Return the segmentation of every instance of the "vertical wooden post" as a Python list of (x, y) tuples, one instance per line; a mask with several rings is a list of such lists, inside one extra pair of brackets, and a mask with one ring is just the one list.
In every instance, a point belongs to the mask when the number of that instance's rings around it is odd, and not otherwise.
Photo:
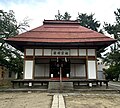
[(60, 65), (60, 93), (62, 90), (62, 70)]
[(88, 80), (88, 49), (86, 49), (86, 80)]

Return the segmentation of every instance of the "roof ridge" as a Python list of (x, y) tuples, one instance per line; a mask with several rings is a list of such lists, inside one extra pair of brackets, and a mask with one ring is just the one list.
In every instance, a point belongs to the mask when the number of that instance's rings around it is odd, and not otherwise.
[(60, 32), (61, 33), (93, 33), (95, 31), (53, 31), (51, 32), (50, 30), (46, 31), (48, 30), (44, 31), (46, 30), (43, 30), (39, 31), (27, 31), (30, 32), (47, 32), (56, 33)]
[(45, 20), (44, 19), (43, 24), (78, 24), (80, 23), (76, 20)]
[(47, 37), (47, 38), (43, 36), (43, 37), (38, 38), (40, 37), (12, 37), (15, 38), (24, 38), (37, 39), (91, 39), (104, 38), (110, 38), (108, 37), (88, 37), (87, 38), (85, 37), (80, 38), (82, 37), (79, 38), (75, 38), (71, 37), (73, 38), (68, 37), (60, 38), (62, 37), (56, 38), (51, 37), (53, 38), (51, 38)]

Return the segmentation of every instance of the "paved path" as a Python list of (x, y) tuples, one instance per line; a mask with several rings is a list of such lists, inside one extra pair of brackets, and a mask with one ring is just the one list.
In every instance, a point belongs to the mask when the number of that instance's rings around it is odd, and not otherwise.
[(110, 80), (109, 85), (116, 89), (120, 90), (120, 83), (118, 82), (111, 82)]
[(64, 99), (62, 94), (55, 94), (53, 97), (52, 107), (50, 108), (65, 108), (65, 106)]

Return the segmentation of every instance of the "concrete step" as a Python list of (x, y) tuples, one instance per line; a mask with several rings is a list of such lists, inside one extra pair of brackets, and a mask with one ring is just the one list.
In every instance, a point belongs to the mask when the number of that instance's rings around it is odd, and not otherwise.
[(48, 89), (51, 90), (60, 90), (60, 86), (63, 90), (73, 90), (73, 82), (60, 82), (62, 83), (58, 82), (49, 82)]

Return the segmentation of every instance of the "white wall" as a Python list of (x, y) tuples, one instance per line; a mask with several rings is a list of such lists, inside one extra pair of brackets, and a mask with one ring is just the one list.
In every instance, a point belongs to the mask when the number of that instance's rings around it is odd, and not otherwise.
[(103, 71), (104, 66), (103, 61), (103, 59), (99, 58), (97, 58), (97, 70), (99, 71)]
[(51, 49), (44, 49), (44, 56), (51, 56)]
[(94, 60), (88, 60), (88, 79), (96, 79), (96, 61)]
[(95, 56), (96, 54), (95, 53), (95, 49), (89, 49), (87, 50), (88, 52), (88, 56)]
[(70, 55), (73, 56), (78, 56), (78, 50), (76, 49), (71, 49), (70, 51)]
[(26, 55), (29, 56), (33, 56), (34, 51), (32, 50), (34, 49), (26, 49)]
[(79, 56), (86, 56), (86, 49), (79, 49)]
[(42, 49), (35, 49), (35, 56), (42, 56)]
[(24, 79), (32, 79), (33, 77), (33, 61), (31, 60), (26, 60), (25, 63), (25, 68), (24, 75)]

